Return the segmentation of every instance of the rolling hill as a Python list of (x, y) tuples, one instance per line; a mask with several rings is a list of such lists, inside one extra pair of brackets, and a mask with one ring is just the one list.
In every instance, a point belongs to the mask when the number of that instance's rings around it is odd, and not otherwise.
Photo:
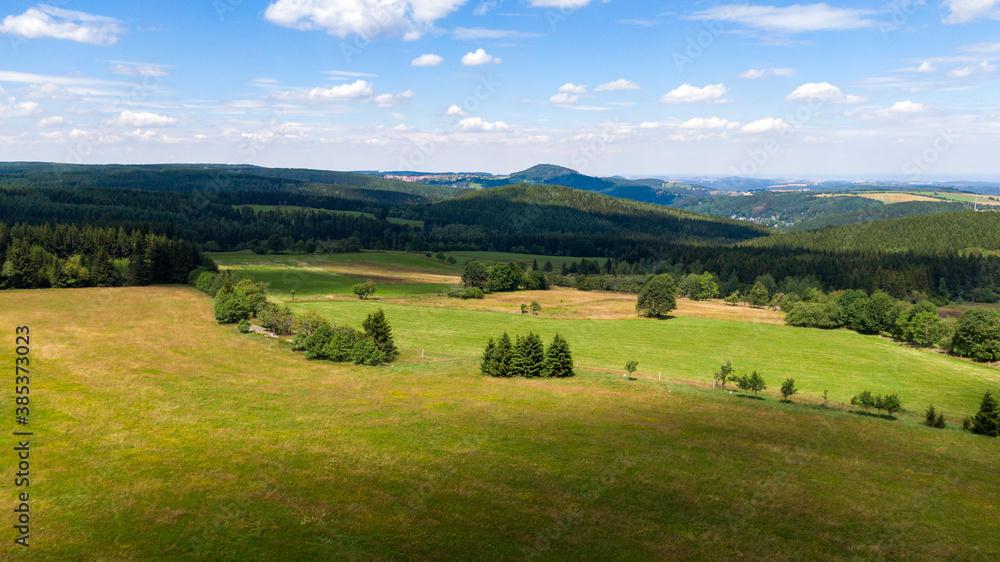
[(908, 217), (806, 231), (781, 234), (748, 242), (750, 246), (798, 248), (823, 251), (903, 252), (930, 253), (946, 253), (975, 248), (986, 251), (1000, 251), (1000, 211), (963, 211)]

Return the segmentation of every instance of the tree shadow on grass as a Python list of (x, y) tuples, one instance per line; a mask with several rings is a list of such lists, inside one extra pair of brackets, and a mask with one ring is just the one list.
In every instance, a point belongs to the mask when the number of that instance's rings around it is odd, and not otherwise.
[(884, 413), (873, 412), (862, 410), (848, 410), (851, 414), (868, 417), (872, 417), (886, 420), (893, 421), (897, 420), (898, 418), (888, 413)]

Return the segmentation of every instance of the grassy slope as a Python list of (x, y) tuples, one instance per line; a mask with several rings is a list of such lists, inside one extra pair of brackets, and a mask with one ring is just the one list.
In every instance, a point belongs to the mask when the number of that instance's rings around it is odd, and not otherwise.
[(915, 349), (881, 338), (866, 336), (845, 330), (831, 331), (700, 318), (608, 320), (547, 319), (543, 316), (531, 317), (504, 313), (354, 301), (296, 303), (292, 308), (298, 311), (312, 309), (338, 322), (358, 326), (367, 314), (382, 306), (397, 332), (400, 346), (468, 357), (481, 350), (490, 336), (496, 337), (505, 329), (513, 335), (536, 331), (547, 342), (558, 332), (570, 341), (575, 357), (583, 366), (613, 370), (620, 374), (627, 359), (639, 360), (639, 372), (656, 378), (661, 371), (666, 379), (709, 381), (720, 365), (731, 359), (738, 371), (760, 370), (774, 391), (786, 377), (795, 378), (798, 387), (816, 396), (828, 389), (831, 401), (849, 402), (851, 396), (867, 388), (876, 393), (898, 392), (907, 409), (921, 412), (932, 402), (955, 419), (974, 413), (985, 390), (1000, 391), (1000, 374), (997, 370), (925, 350)]
[[(1000, 474), (996, 469), (1000, 443), (953, 431), (939, 431), (801, 406), (747, 401), (687, 387), (620, 381), (588, 373), (565, 381), (486, 380), (474, 374), (471, 360), (421, 361), (410, 354), (393, 368), (369, 369), (310, 362), (272, 342), (213, 323), (209, 298), (183, 287), (4, 292), (0, 320), (7, 327), (30, 321), (33, 332), (33, 499), (33, 547), (26, 558), (44, 560), (91, 559), (368, 559), (413, 558), (511, 559), (538, 553), (542, 559), (721, 559), (770, 560), (833, 559), (996, 559), (1000, 554)], [(12, 363), (12, 346), (0, 346), (0, 362)], [(0, 509), (11, 514), (11, 496), (5, 493)], [(395, 316), (399, 338), (407, 339), (401, 317)]]

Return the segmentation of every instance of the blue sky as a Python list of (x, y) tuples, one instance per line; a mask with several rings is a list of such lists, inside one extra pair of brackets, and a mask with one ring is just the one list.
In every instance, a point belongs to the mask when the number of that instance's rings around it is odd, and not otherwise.
[(811, 178), (1000, 179), (1000, 114), (997, 66), (1000, 55), (1000, 0), (897, 0), (885, 3), (837, 1), (822, 3), (633, 2), (614, 0), (180, 0), (169, 3), (54, 0), (42, 5), (14, 0), (0, 8), (0, 159), (98, 163), (211, 162), (338, 169), (512, 172), (537, 163), (554, 163), (598, 175), (734, 175)]

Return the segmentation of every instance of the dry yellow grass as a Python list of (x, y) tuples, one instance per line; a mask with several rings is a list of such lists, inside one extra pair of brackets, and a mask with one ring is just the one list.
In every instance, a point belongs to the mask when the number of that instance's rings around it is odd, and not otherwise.
[[(434, 295), (425, 295), (379, 299), (386, 303), (487, 311), (520, 314), (520, 305), (536, 301), (542, 306), (542, 313), (545, 318), (610, 320), (635, 318), (636, 295), (596, 291), (581, 291), (571, 288), (556, 287), (546, 291), (524, 291), (489, 294), (483, 300), (473, 299), (467, 300), (455, 299)], [(784, 314), (777, 311), (750, 308), (746, 306), (730, 306), (720, 300), (694, 301), (684, 298), (677, 298), (677, 309), (672, 312), (672, 316), (702, 318), (779, 325), (784, 323)], [(348, 300), (355, 300), (349, 297), (343, 297)]]
[(894, 192), (881, 192), (877, 193), (861, 193), (839, 194), (821, 194), (816, 196), (821, 197), (862, 197), (880, 201), (889, 204), (916, 201), (922, 201), (926, 202), (941, 201), (941, 199), (908, 193)]

